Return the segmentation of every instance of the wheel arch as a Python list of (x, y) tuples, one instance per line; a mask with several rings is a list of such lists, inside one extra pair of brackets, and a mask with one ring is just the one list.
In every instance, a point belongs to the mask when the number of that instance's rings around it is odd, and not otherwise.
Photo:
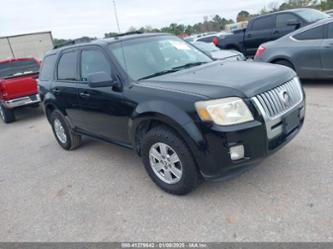
[(269, 62), (270, 63), (274, 64), (275, 63), (278, 61), (286, 61), (292, 65), (294, 69), (296, 69), (295, 65), (293, 61), (290, 57), (286, 56), (282, 55), (284, 56), (277, 56), (270, 59)]
[(54, 110), (58, 110), (65, 116), (67, 116), (67, 113), (65, 111), (58, 107), (58, 106), (55, 102), (51, 101), (46, 101), (48, 100), (44, 101), (44, 110), (47, 118), (49, 122), (51, 121), (50, 118), (51, 118), (51, 114)]
[(139, 106), (136, 109), (134, 114), (130, 120), (129, 125), (129, 136), (132, 144), (138, 154), (140, 154), (140, 140), (144, 134), (146, 132), (156, 125), (163, 125), (167, 126), (176, 132), (186, 143), (192, 151), (198, 149), (200, 149), (204, 142), (204, 138), (201, 133), (199, 129), (195, 124), (191, 117), (185, 112), (174, 105), (173, 104), (161, 101), (152, 101)]

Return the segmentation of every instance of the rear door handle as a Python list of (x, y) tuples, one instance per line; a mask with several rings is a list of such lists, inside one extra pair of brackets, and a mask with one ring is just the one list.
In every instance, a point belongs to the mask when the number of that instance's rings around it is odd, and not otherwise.
[(86, 92), (82, 92), (79, 94), (81, 98), (89, 98), (90, 96), (90, 94)]

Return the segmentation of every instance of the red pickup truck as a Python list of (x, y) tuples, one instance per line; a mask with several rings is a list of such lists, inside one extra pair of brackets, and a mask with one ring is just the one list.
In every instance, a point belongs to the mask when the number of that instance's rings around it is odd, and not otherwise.
[(40, 64), (38, 60), (31, 58), (18, 58), (16, 59), (0, 60), (0, 116), (5, 123), (9, 123), (15, 121), (15, 115), (14, 110), (19, 107), (26, 106), (38, 106), (40, 102), (40, 98), (38, 94), (37, 80), (39, 72)]

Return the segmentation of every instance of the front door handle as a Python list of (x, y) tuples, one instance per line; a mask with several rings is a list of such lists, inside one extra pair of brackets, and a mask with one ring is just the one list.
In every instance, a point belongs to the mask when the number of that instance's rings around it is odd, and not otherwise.
[(89, 98), (90, 96), (90, 94), (86, 92), (82, 92), (79, 94), (81, 98)]
[(272, 33), (275, 35), (279, 34), (281, 33), (277, 30), (276, 30)]

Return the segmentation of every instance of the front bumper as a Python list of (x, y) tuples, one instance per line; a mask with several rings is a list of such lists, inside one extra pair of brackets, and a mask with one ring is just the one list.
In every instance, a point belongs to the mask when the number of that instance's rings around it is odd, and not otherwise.
[(27, 96), (14, 99), (6, 101), (3, 102), (3, 104), (6, 108), (11, 109), (17, 108), (18, 107), (31, 105), (36, 104), (41, 102), (41, 100), (39, 94), (34, 94), (36, 95)]
[[(284, 114), (274, 120), (268, 121), (258, 110), (256, 120), (252, 122), (232, 127), (222, 127), (214, 126), (205, 132), (206, 148), (204, 153), (195, 153), (202, 176), (207, 180), (223, 180), (238, 175), (260, 163), (264, 159), (280, 149), (294, 138), (302, 128), (305, 116), (305, 99), (291, 110)], [(283, 128), (283, 119), (295, 111), (299, 113), (298, 117), (299, 121), (298, 125), (286, 133)], [(245, 154), (243, 159), (235, 161), (231, 159), (230, 148), (239, 145), (243, 145)]]

